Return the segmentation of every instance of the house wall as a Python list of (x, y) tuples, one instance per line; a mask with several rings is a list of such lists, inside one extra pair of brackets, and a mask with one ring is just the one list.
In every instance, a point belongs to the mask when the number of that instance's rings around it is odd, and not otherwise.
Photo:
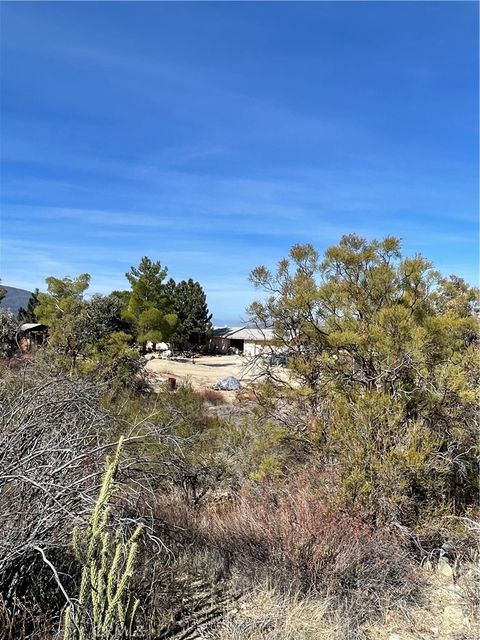
[(221, 337), (212, 337), (209, 343), (209, 348), (212, 352), (217, 353), (226, 353), (230, 347), (230, 339)]
[(268, 348), (270, 352), (270, 344), (264, 341), (245, 341), (244, 344), (243, 354), (246, 356), (252, 357), (256, 356), (260, 354)]

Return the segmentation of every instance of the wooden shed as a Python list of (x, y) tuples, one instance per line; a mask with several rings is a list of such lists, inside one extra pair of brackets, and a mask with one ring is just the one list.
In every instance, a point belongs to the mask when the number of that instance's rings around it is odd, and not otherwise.
[(28, 352), (35, 351), (37, 348), (45, 343), (47, 339), (48, 328), (46, 325), (38, 323), (25, 323), (20, 326), (19, 331), (19, 345), (22, 352)]

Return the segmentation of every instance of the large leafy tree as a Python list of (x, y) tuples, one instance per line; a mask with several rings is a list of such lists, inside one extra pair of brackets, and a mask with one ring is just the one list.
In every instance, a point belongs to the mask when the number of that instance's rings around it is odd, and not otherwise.
[(212, 329), (211, 320), (213, 315), (209, 312), (205, 293), (200, 283), (190, 279), (187, 281), (182, 281), (176, 284), (170, 279), (166, 286), (172, 291), (173, 307), (178, 320), (178, 324), (175, 333), (171, 336), (171, 341), (176, 349), (183, 350), (195, 350), (204, 345), (211, 334)]
[(307, 433), (328, 459), (335, 460), (346, 498), (354, 505), (365, 503), (374, 515), (413, 520), (418, 509), (454, 505), (459, 509), (471, 502), (476, 490), (475, 438), (473, 426), (476, 409), (475, 386), (479, 379), (478, 354), (478, 323), (474, 313), (476, 292), (458, 277), (443, 278), (423, 256), (402, 257), (399, 240), (392, 237), (370, 242), (355, 235), (343, 236), (339, 245), (328, 248), (322, 260), (312, 245), (293, 246), (287, 259), (281, 260), (274, 273), (261, 266), (251, 273), (252, 282), (267, 294), (265, 299), (250, 306), (250, 313), (255, 323), (274, 327), (277, 345), (289, 353), (290, 380), (281, 385), (276, 381), (274, 396), (283, 396), (287, 410), (296, 407), (293, 423)]
[(162, 268), (159, 261), (153, 262), (149, 257), (143, 257), (138, 267), (132, 267), (126, 276), (131, 286), (131, 291), (127, 306), (124, 312), (124, 318), (132, 325), (137, 341), (142, 344), (144, 351), (147, 341), (157, 342), (168, 340), (175, 330), (177, 323), (177, 318), (174, 312), (171, 298), (168, 294), (164, 282), (167, 272), (167, 268)]

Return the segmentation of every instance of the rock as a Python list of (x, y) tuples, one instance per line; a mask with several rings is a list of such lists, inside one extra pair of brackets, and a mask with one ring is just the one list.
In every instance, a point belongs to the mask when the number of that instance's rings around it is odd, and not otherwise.
[(402, 640), (400, 635), (396, 634), (390, 634), (388, 640)]
[(453, 569), (446, 559), (442, 557), (439, 561), (437, 569), (440, 574), (444, 576), (449, 578), (453, 576)]

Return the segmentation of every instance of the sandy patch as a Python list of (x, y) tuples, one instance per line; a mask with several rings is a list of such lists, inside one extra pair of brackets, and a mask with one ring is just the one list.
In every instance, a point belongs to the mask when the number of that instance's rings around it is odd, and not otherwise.
[(239, 379), (246, 388), (261, 372), (260, 367), (241, 356), (202, 356), (195, 359), (193, 364), (191, 359), (150, 359), (145, 366), (147, 370), (166, 377), (170, 376), (174, 377), (180, 382), (189, 381), (194, 388), (200, 389), (211, 388), (219, 379), (229, 376), (233, 376)]

